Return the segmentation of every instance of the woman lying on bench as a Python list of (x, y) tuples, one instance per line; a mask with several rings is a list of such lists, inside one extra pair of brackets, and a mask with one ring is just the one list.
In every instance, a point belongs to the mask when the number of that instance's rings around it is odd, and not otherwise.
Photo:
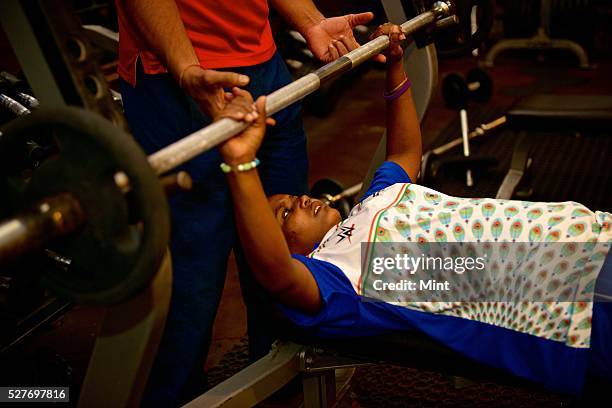
[[(263, 96), (254, 105), (248, 92), (234, 89), (222, 117), (238, 112), (253, 125), (219, 147), (233, 198), (238, 229), (245, 254), (257, 279), (278, 302), (282, 311), (293, 323), (323, 337), (359, 337), (417, 329), (442, 344), (473, 359), (543, 384), (549, 389), (576, 394), (580, 393), (587, 373), (612, 380), (612, 303), (593, 303), (596, 279), (611, 267), (611, 258), (603, 268), (612, 236), (612, 214), (592, 211), (575, 202), (553, 204), (451, 197), (412, 183), (420, 169), (421, 135), (408, 80), (403, 68), (400, 40), (404, 37), (399, 27), (387, 23), (377, 29), (373, 36), (388, 34), (386, 93), (387, 107), (387, 160), (379, 167), (364, 199), (353, 208), (348, 218), (342, 221), (337, 211), (310, 197), (285, 195), (265, 196), (258, 174), (256, 154), (270, 120), (265, 119)], [(434, 257), (434, 270), (428, 269), (427, 258)], [(382, 245), (382, 250), (373, 249), (374, 244)]]

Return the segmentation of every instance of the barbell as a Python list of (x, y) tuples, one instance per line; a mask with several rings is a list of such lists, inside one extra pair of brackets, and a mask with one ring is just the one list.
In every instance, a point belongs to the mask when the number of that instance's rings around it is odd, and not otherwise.
[[(307, 96), (318, 89), (321, 84), (347, 72), (373, 57), (388, 47), (389, 43), (389, 37), (382, 35), (335, 60), (268, 95), (266, 101), (266, 112), (268, 116), (272, 115)], [(149, 156), (149, 162), (157, 174), (162, 174), (186, 162), (200, 154), (209, 150), (247, 128), (248, 124), (230, 119), (224, 118), (168, 146)], [(406, 22), (401, 25), (403, 32), (409, 35), (434, 23), (438, 20), (449, 16), (451, 11), (451, 3), (444, 1), (437, 1), (430, 11), (421, 14)]]
[[(427, 185), (435, 185), (439, 174), (444, 173), (452, 167), (456, 174), (461, 170), (472, 167), (481, 169), (491, 167), (498, 163), (493, 159), (473, 157), (460, 159), (452, 158), (446, 160), (442, 158), (444, 154), (461, 145), (465, 142), (463, 137), (458, 137), (446, 143), (423, 154), (419, 176), (419, 183)], [(468, 140), (472, 140), (484, 136), (506, 124), (507, 120), (506, 116), (502, 116), (492, 121), (481, 125), (468, 133)]]
[[(60, 295), (75, 302), (93, 304), (112, 304), (126, 300), (145, 287), (155, 274), (169, 241), (169, 212), (166, 198), (158, 177), (216, 146), (245, 129), (249, 125), (226, 117), (146, 157), (132, 138), (96, 114), (77, 108), (68, 108), (39, 109), (26, 116), (10, 122), (0, 134), (0, 219), (9, 219), (0, 224), (0, 264), (5, 268), (19, 268), (15, 260), (24, 255), (39, 258), (42, 284)], [(267, 96), (266, 113), (272, 115), (316, 90), (324, 82), (348, 71), (388, 48), (388, 36), (381, 36)], [(439, 1), (432, 8), (401, 25), (404, 32), (409, 35), (450, 15), (451, 3)], [(44, 147), (48, 155), (34, 164), (25, 152), (31, 141)]]

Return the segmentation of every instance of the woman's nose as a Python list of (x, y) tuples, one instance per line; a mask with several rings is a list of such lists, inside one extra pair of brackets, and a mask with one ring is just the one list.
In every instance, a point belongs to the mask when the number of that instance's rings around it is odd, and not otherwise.
[(310, 205), (311, 201), (310, 197), (306, 196), (308, 195), (304, 195), (300, 197), (300, 205), (302, 208), (306, 208)]

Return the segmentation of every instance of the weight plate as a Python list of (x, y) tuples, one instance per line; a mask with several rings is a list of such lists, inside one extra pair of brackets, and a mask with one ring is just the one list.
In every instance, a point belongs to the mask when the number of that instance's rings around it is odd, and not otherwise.
[[(332, 179), (326, 178), (319, 180), (313, 184), (309, 195), (314, 198), (325, 199), (329, 196), (334, 196), (343, 192), (345, 189), (340, 183)], [(343, 218), (347, 217), (351, 209), (352, 205), (350, 197), (344, 197), (331, 204), (332, 207), (338, 210)]]
[(457, 74), (453, 73), (446, 75), (442, 83), (442, 91), (445, 102), (450, 108), (459, 109), (464, 107), (467, 103), (468, 95), (469, 93), (465, 82), (461, 76)]
[[(12, 122), (2, 130), (3, 135), (0, 139), (0, 200), (6, 204), (5, 209), (9, 216), (28, 208), (49, 196), (61, 193), (70, 193), (79, 201), (86, 215), (87, 222), (77, 233), (49, 245), (47, 249), (69, 260), (69, 264), (48, 261), (41, 265), (41, 277), (43, 285), (73, 302), (106, 305), (125, 301), (146, 287), (157, 271), (169, 240), (169, 218), (166, 198), (155, 174), (148, 164), (147, 158), (131, 137), (98, 115), (79, 108), (66, 108), (40, 110)], [(49, 154), (35, 165), (27, 154), (30, 142), (45, 146)], [(130, 194), (124, 194), (115, 184), (115, 174), (121, 171), (127, 175), (131, 188)]]
[(471, 99), (475, 101), (480, 103), (484, 103), (488, 102), (491, 98), (493, 94), (493, 83), (490, 77), (487, 72), (479, 68), (474, 68), (467, 74), (466, 78), (466, 82), (469, 83), (477, 82), (481, 85), (477, 89), (471, 92)]
[[(440, 57), (452, 58), (464, 55), (479, 47), (482, 42), (486, 39), (490, 32), (495, 18), (496, 4), (495, 0), (457, 0), (453, 2), (455, 5), (455, 13), (459, 19), (459, 25), (438, 31), (434, 33), (436, 48)], [(473, 7), (476, 7), (476, 19), (478, 27), (476, 31), (472, 33), (471, 15)]]
[(313, 198), (318, 198), (325, 197), (325, 195), (329, 195), (334, 196), (340, 193), (344, 190), (343, 186), (338, 182), (332, 179), (327, 178), (323, 178), (315, 182), (311, 187), (309, 195)]
[(421, 166), (418, 178), (418, 183), (427, 186), (431, 186), (435, 178), (434, 170), (434, 166), (438, 159), (438, 156), (430, 150), (424, 153), (421, 162)]

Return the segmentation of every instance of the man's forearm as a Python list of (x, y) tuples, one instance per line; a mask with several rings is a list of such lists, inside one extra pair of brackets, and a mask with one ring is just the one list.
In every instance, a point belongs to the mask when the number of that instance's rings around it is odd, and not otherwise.
[(189, 39), (180, 16), (178, 8), (174, 0), (124, 0), (132, 24), (137, 27), (147, 43), (170, 72), (177, 80), (184, 69), (190, 65), (199, 63), (197, 56)]
[(319, 23), (325, 18), (321, 12), (317, 9), (312, 0), (271, 0), (271, 3), (274, 9), (287, 21), (295, 27), (302, 35), (308, 27)]

